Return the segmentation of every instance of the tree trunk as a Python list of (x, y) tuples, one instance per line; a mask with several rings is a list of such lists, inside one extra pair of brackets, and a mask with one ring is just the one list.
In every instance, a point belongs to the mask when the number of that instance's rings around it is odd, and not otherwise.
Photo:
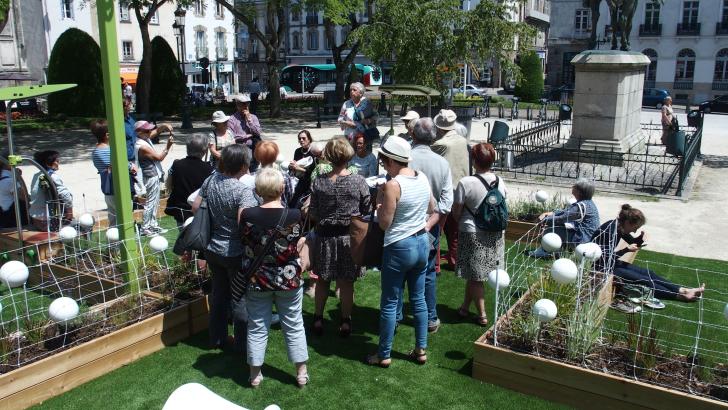
[(589, 49), (596, 49), (597, 45), (597, 24), (600, 17), (600, 8), (601, 0), (591, 0), (590, 4), (591, 14), (591, 34), (589, 44)]
[(266, 47), (266, 62), (267, 62), (269, 86), (267, 99), (270, 107), (270, 118), (277, 118), (281, 116), (281, 110), (279, 70), (277, 58), (277, 48), (271, 49)]
[(146, 22), (139, 20), (139, 27), (141, 32), (143, 49), (142, 54), (142, 59), (140, 64), (138, 77), (142, 79), (141, 83), (137, 84), (136, 106), (135, 111), (138, 113), (149, 114), (149, 102), (151, 82), (152, 58), (152, 50), (148, 24)]

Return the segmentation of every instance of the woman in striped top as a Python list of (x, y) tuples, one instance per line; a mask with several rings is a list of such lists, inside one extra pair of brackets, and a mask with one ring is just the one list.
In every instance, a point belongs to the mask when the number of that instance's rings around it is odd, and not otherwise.
[(387, 367), (391, 364), (391, 352), (396, 320), (397, 305), (405, 282), (408, 286), (415, 324), (416, 347), (408, 354), (417, 364), (426, 364), (426, 359), (428, 314), (424, 294), (425, 277), (430, 244), (426, 227), (427, 215), (434, 210), (435, 204), (427, 177), (423, 174), (408, 167), (411, 148), (409, 143), (401, 137), (393, 136), (386, 141), (379, 154), (379, 158), (390, 179), (383, 187), (378, 199), (378, 210), (379, 226), (385, 231), (381, 282), (382, 290), (380, 302), (380, 336), (378, 352), (366, 358), (369, 364)]

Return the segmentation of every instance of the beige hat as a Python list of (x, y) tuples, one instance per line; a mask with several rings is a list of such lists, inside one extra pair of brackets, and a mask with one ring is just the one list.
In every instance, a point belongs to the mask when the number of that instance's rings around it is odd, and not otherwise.
[(244, 103), (250, 103), (251, 101), (250, 97), (246, 94), (235, 95), (234, 100), (235, 102)]
[(405, 116), (401, 117), (401, 120), (404, 121), (416, 120), (420, 118), (420, 115), (415, 111), (410, 110), (409, 112), (408, 110)]
[(212, 123), (223, 123), (228, 121), (230, 117), (226, 115), (225, 115), (223, 111), (215, 111), (212, 115)]
[(446, 109), (441, 109), (439, 113), (435, 116), (434, 121), (436, 127), (443, 130), (451, 130), (455, 129), (455, 123), (457, 116), (454, 111)]
[(134, 130), (137, 131), (141, 130), (150, 131), (156, 128), (157, 127), (153, 124), (142, 120), (143, 121), (139, 121), (135, 122), (134, 126)]
[(411, 161), (410, 155), (411, 153), (411, 145), (404, 139), (398, 136), (389, 136), (386, 140), (379, 153), (396, 161), (403, 162), (407, 162)]

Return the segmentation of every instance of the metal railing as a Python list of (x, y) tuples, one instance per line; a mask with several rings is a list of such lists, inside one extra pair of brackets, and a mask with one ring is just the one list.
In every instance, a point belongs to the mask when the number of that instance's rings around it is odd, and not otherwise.
[(203, 57), (208, 57), (209, 53), (209, 51), (207, 47), (205, 46), (197, 46), (196, 49), (196, 58), (199, 59)]
[(713, 81), (712, 84), (712, 90), (721, 91), (728, 91), (728, 80), (719, 80), (717, 81)]
[(216, 50), (216, 58), (219, 60), (227, 60), (228, 56), (228, 52), (226, 47), (217, 47)]
[(716, 23), (716, 30), (715, 35), (728, 35), (728, 21), (721, 21)]
[(662, 29), (662, 24), (641, 24), (639, 27), (639, 36), (643, 37), (648, 36), (660, 36)]
[(675, 80), (673, 84), (673, 88), (677, 90), (692, 90), (693, 88), (693, 80), (691, 79), (689, 80)]
[(701, 29), (701, 23), (689, 23), (685, 24), (681, 23), (678, 23), (677, 26), (676, 36), (699, 36)]

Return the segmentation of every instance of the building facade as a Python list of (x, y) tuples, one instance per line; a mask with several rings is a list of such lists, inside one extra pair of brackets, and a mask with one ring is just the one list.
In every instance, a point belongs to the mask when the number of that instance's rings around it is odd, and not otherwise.
[[(717, 95), (728, 94), (728, 0), (678, 0), (661, 2), (648, 0), (639, 2), (633, 21), (630, 37), (631, 49), (645, 54), (651, 61), (645, 76), (645, 88), (667, 89), (677, 102), (697, 103)], [(582, 0), (553, 0), (554, 29), (549, 42), (549, 49), (554, 58), (548, 68), (550, 85), (573, 84), (573, 67), (567, 63), (575, 55), (588, 48), (588, 40), (593, 22), (590, 9), (584, 7)], [(600, 17), (597, 23), (597, 46), (603, 49), (611, 48), (611, 28), (608, 8), (605, 1), (600, 8)]]
[(48, 52), (46, 47), (45, 34), (43, 27), (43, 2), (39, 0), (27, 0), (23, 1), (12, 0), (6, 14), (0, 24), (0, 86), (4, 87), (45, 82), (45, 70)]

